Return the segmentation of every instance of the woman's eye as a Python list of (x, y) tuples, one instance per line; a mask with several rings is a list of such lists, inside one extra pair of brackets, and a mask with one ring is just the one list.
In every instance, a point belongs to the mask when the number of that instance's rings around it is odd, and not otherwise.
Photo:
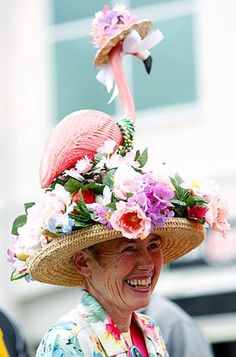
[(130, 246), (126, 247), (123, 251), (128, 252), (132, 252), (136, 251), (136, 248), (132, 246)]
[(154, 250), (160, 247), (161, 241), (160, 241), (153, 243), (149, 244), (148, 249), (150, 250)]

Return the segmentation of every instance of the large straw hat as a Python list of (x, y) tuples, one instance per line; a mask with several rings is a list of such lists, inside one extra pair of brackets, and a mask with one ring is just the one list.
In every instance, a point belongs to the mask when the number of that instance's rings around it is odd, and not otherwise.
[[(112, 230), (108, 230), (104, 225), (95, 225), (90, 228), (85, 229), (73, 233), (55, 240), (38, 252), (28, 260), (28, 269), (30, 274), (35, 280), (46, 283), (67, 286), (85, 286), (85, 282), (84, 278), (76, 269), (73, 263), (73, 258), (76, 253), (82, 249), (98, 243), (118, 238), (122, 236), (120, 232)], [(163, 228), (156, 228), (151, 231), (162, 238), (161, 247), (165, 264), (169, 263), (196, 248), (203, 240), (205, 236), (205, 227), (200, 223), (181, 218), (175, 218), (167, 222)]]

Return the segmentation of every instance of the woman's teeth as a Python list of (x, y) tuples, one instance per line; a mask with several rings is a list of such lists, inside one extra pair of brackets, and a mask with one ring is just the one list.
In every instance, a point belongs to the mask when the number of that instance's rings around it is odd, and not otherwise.
[(145, 288), (149, 286), (151, 283), (151, 278), (147, 278), (149, 279), (128, 279), (127, 278), (126, 283), (129, 285), (133, 287), (145, 287)]

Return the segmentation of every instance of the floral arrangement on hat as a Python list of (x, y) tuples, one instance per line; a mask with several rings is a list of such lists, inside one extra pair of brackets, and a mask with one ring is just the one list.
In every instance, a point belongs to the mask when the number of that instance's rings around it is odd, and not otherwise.
[(117, 150), (113, 153), (116, 142), (112, 140), (107, 140), (102, 147), (98, 148), (93, 161), (86, 156), (77, 162), (74, 168), (65, 171), (55, 179), (51, 186), (43, 192), (41, 197), (37, 203), (25, 203), (25, 213), (14, 220), (12, 233), (16, 236), (8, 250), (8, 260), (12, 263), (13, 271), (11, 279), (15, 280), (23, 277), (30, 279), (27, 269), (27, 258), (52, 241), (78, 230), (88, 227), (98, 223), (106, 226), (111, 229), (121, 232), (123, 236), (132, 239), (143, 239), (148, 236), (154, 227), (163, 227), (166, 222), (170, 221), (175, 217), (184, 217), (207, 225), (224, 236), (229, 229), (227, 218), (228, 209), (226, 203), (218, 197), (218, 188), (214, 182), (210, 181), (202, 184), (195, 182), (186, 182), (177, 174), (173, 177), (165, 177), (143, 170), (147, 160), (147, 149), (143, 153), (131, 151), (122, 155)]
[(102, 46), (106, 45), (111, 36), (115, 35), (124, 29), (129, 27), (137, 22), (137, 18), (131, 14), (127, 9), (125, 5), (121, 4), (117, 4), (112, 9), (106, 4), (103, 9), (95, 14), (95, 17), (92, 23), (92, 27), (93, 45), (97, 48), (104, 47)]

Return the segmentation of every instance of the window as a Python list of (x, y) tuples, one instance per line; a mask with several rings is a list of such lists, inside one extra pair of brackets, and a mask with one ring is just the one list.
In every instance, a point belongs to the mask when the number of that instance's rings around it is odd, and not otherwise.
[[(158, 27), (164, 34), (164, 41), (152, 49), (153, 65), (151, 76), (146, 75), (143, 65), (138, 59), (134, 58), (126, 63), (126, 73), (133, 92), (137, 110), (142, 111), (161, 109), (167, 111), (176, 106), (183, 108), (190, 104), (196, 104), (198, 97), (196, 81), (196, 64), (194, 36), (194, 22), (195, 16), (190, 0), (181, 1), (165, 0), (146, 2), (142, 0), (130, 0), (126, 1), (139, 18), (152, 18), (154, 22), (154, 29)], [(104, 87), (95, 78), (98, 71), (93, 65), (95, 50), (92, 45), (89, 35), (91, 21), (93, 14), (104, 6), (104, 0), (99, 0), (94, 4), (93, 0), (86, 1), (86, 6), (82, 6), (79, 0), (70, 0), (69, 5), (67, 0), (53, 0), (53, 16), (54, 22), (53, 26), (54, 40), (53, 44), (55, 83), (55, 109), (56, 120), (60, 119), (71, 112), (77, 110), (89, 108), (104, 111), (112, 116), (116, 114), (118, 106), (116, 101), (109, 105), (107, 103), (109, 96)], [(106, 1), (109, 5), (116, 2)]]

